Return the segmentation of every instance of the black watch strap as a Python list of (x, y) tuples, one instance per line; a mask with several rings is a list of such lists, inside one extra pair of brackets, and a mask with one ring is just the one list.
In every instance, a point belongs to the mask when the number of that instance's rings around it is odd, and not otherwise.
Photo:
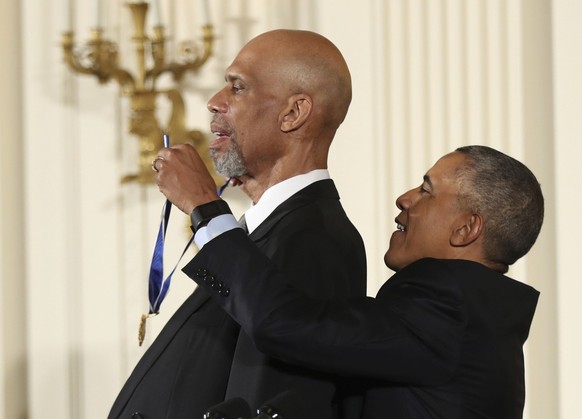
[(232, 214), (232, 213), (227, 203), (223, 199), (218, 199), (201, 205), (194, 208), (190, 215), (191, 221), (191, 228), (194, 233), (201, 227), (207, 224), (211, 219), (220, 215), (228, 214)]

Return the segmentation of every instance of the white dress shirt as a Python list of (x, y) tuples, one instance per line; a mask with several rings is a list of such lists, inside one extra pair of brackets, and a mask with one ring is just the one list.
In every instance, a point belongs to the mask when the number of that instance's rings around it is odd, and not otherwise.
[[(253, 232), (261, 223), (267, 219), (278, 206), (300, 190), (318, 181), (331, 178), (327, 169), (317, 169), (310, 172), (292, 177), (276, 184), (265, 191), (259, 201), (245, 212), (245, 218), (249, 234)], [(195, 242), (199, 249), (211, 240), (221, 234), (234, 228), (241, 228), (234, 216), (230, 214), (226, 214), (211, 219), (207, 226), (200, 228), (195, 235)]]

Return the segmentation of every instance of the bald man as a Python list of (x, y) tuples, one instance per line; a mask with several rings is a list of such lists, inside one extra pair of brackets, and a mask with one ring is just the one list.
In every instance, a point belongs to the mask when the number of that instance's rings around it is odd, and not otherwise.
[[(327, 170), (328, 152), (336, 131), (345, 118), (351, 99), (351, 80), (348, 68), (339, 50), (323, 36), (307, 31), (275, 30), (258, 36), (245, 45), (225, 72), (225, 86), (209, 100), (208, 109), (212, 114), (211, 131), (216, 137), (210, 144), (211, 154), (218, 172), (242, 188), (254, 204), (244, 215), (249, 236), (277, 268), (291, 273), (296, 287), (312, 297), (342, 300), (365, 294), (366, 262), (362, 239), (340, 205), (338, 192)], [(309, 418), (350, 418), (357, 402), (344, 381), (334, 376), (287, 364), (264, 355), (257, 350), (248, 335), (201, 289), (197, 289), (177, 311), (137, 365), (113, 405), (109, 418), (201, 418), (210, 406), (237, 397), (245, 399), (253, 410), (287, 390), (295, 391), (309, 409)], [(177, 145), (160, 153), (152, 167), (158, 172), (158, 179), (179, 189), (186, 198), (197, 189), (193, 181), (197, 178), (196, 152), (191, 146)], [(213, 236), (212, 227), (205, 224), (211, 217), (216, 225), (221, 224), (221, 208), (211, 204), (194, 209), (187, 198), (173, 203), (191, 216), (197, 242)], [(217, 281), (212, 288), (226, 295), (228, 291)]]

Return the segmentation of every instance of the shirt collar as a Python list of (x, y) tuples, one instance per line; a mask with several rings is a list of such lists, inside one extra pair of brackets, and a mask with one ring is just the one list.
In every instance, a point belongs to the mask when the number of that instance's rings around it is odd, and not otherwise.
[(266, 190), (261, 197), (259, 201), (245, 212), (245, 219), (249, 233), (252, 233), (278, 206), (300, 190), (320, 180), (330, 179), (329, 173), (327, 169), (317, 169), (304, 174), (298, 175), (280, 182)]

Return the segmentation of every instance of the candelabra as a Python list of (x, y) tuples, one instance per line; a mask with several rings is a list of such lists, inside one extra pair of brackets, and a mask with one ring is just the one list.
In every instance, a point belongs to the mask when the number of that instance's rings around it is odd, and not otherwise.
[[(202, 27), (202, 50), (193, 42), (184, 43), (178, 54), (178, 61), (166, 62), (165, 46), (166, 42), (164, 27), (159, 24), (153, 27), (151, 38), (147, 36), (145, 26), (148, 9), (148, 3), (141, 1), (128, 3), (134, 27), (134, 35), (132, 39), (135, 45), (137, 67), (134, 74), (120, 65), (117, 45), (105, 38), (101, 26), (91, 29), (89, 40), (80, 48), (75, 47), (74, 34), (72, 30), (63, 33), (62, 44), (65, 62), (76, 73), (94, 75), (101, 84), (113, 79), (119, 84), (122, 95), (127, 96), (130, 102), (129, 132), (137, 136), (139, 141), (139, 155), (137, 172), (122, 176), (121, 182), (153, 183), (154, 173), (151, 168), (152, 162), (163, 145), (163, 133), (169, 134), (173, 143), (190, 143), (197, 149), (212, 173), (216, 176), (208, 154), (208, 145), (204, 134), (200, 131), (186, 129), (185, 104), (179, 89), (175, 87), (161, 90), (156, 87), (156, 82), (163, 73), (170, 73), (176, 85), (186, 72), (200, 69), (212, 54), (214, 41), (213, 26), (206, 22)], [(172, 108), (166, 125), (161, 125), (156, 115), (156, 98), (162, 94), (170, 101)]]

